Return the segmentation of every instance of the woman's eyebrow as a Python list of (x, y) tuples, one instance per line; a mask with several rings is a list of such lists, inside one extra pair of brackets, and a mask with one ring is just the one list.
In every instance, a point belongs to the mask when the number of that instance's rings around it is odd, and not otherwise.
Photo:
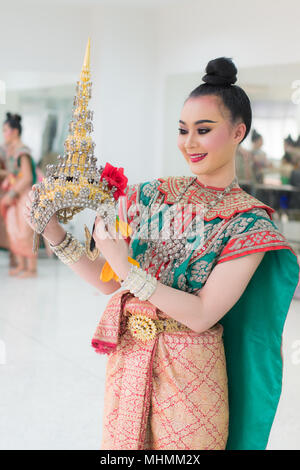
[[(195, 125), (198, 124), (207, 122), (210, 123), (215, 123), (219, 121), (214, 121), (206, 119), (202, 119), (204, 120), (199, 120), (194, 123)], [(181, 123), (185, 125), (187, 124), (184, 121), (180, 120), (179, 119), (179, 123)]]

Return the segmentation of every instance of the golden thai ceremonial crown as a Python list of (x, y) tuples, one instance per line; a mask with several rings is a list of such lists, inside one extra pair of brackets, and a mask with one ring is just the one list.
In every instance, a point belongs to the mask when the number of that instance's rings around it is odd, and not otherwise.
[[(34, 252), (38, 252), (38, 234), (42, 233), (51, 217), (56, 213), (59, 222), (66, 223), (72, 219), (75, 214), (86, 208), (94, 209), (108, 223), (113, 223), (115, 216), (116, 199), (113, 194), (118, 188), (111, 184), (111, 180), (101, 176), (104, 169), (103, 165), (98, 169), (96, 165), (97, 159), (94, 155), (95, 144), (89, 134), (93, 131), (93, 112), (88, 109), (88, 102), (91, 97), (90, 64), (90, 38), (87, 45), (79, 82), (77, 80), (76, 93), (73, 103), (72, 118), (69, 124), (69, 133), (64, 144), (64, 155), (58, 155), (58, 164), (48, 164), (46, 168), (46, 177), (37, 185), (37, 189), (34, 193), (34, 199), (32, 204), (31, 219), (35, 224), (36, 228), (33, 247)], [(106, 167), (115, 168), (107, 163)]]

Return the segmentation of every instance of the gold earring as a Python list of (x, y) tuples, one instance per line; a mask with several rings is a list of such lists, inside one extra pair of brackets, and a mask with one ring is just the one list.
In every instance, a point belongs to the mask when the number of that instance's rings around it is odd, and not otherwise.
[(84, 224), (85, 234), (85, 250), (88, 258), (93, 261), (98, 257), (100, 253), (99, 249), (95, 246), (93, 250), (90, 249), (90, 245), (92, 237), (87, 226), (85, 225)]

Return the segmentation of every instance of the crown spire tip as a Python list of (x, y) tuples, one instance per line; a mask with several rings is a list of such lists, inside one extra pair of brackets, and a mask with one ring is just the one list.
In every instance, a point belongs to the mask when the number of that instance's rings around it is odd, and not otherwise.
[(83, 68), (89, 69), (90, 67), (90, 38), (89, 36), (86, 48), (84, 60), (83, 64)]

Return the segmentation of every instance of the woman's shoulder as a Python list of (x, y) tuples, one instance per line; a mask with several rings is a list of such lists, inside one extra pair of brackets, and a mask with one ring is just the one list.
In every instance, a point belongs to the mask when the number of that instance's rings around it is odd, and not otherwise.
[(27, 145), (23, 144), (21, 146), (17, 148), (16, 153), (16, 157), (19, 157), (24, 154), (29, 155), (31, 158), (31, 150)]
[(20, 165), (21, 159), (22, 156), (25, 155), (31, 160), (32, 160), (31, 151), (31, 149), (26, 145), (22, 143), (15, 151), (15, 158), (17, 161), (18, 166)]
[(226, 235), (234, 236), (241, 233), (248, 232), (253, 232), (259, 230), (278, 230), (274, 222), (271, 218), (268, 212), (265, 208), (261, 207), (255, 207), (255, 206), (245, 211), (236, 213), (228, 222), (226, 225)]
[(280, 231), (265, 209), (257, 207), (253, 207), (247, 211), (238, 214), (230, 220), (224, 232), (223, 247), (218, 259), (218, 263), (241, 256), (260, 251), (267, 251), (285, 249), (293, 250), (288, 240)]
[(258, 199), (241, 188), (241, 191), (232, 197), (236, 197), (238, 201), (237, 208), (240, 213), (246, 212), (250, 212), (255, 210), (258, 214), (263, 214), (271, 220), (273, 219), (273, 214), (276, 210), (262, 201)]

